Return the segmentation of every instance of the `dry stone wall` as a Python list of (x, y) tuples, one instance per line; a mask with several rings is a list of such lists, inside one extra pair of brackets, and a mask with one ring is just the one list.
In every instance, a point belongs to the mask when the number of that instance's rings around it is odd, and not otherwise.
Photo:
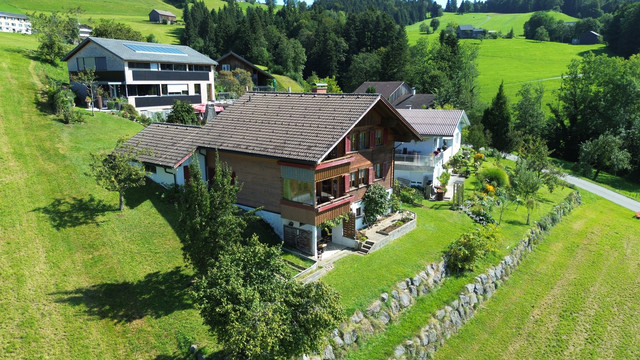
[[(582, 204), (580, 195), (576, 190), (531, 228), (516, 247), (499, 263), (476, 277), (474, 282), (465, 285), (462, 292), (446, 306), (434, 313), (418, 334), (396, 346), (390, 359), (402, 360), (407, 359), (427, 359), (467, 322), (475, 315), (479, 305), (491, 298), (493, 294), (516, 269), (523, 260), (544, 237), (546, 233), (576, 206)], [(321, 354), (310, 356), (303, 356), (303, 360), (329, 360), (342, 358), (348, 351), (356, 349), (359, 337), (381, 332), (405, 310), (415, 302), (416, 298), (437, 290), (440, 283), (447, 277), (445, 261), (428, 264), (423, 271), (396, 284), (389, 294), (385, 292), (364, 311), (357, 310), (350, 319), (332, 332), (328, 343)]]

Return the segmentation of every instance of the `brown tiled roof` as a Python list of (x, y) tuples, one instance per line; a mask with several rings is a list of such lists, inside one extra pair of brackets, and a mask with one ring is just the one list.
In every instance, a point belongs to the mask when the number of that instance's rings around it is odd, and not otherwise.
[(419, 94), (411, 95), (413, 94), (408, 94), (396, 100), (393, 104), (397, 109), (423, 109), (423, 107), (430, 108), (434, 106), (435, 102), (435, 94)]
[(346, 135), (371, 108), (376, 107), (390, 118), (397, 118), (395, 131), (399, 137), (409, 141), (420, 137), (384, 98), (377, 94), (331, 94), (259, 92), (245, 94), (231, 106), (204, 126), (199, 136), (198, 145), (203, 147), (315, 163), (320, 162), (331, 149)]
[(158, 123), (152, 123), (124, 144), (129, 145), (142, 149), (146, 149), (151, 153), (138, 156), (138, 160), (142, 162), (174, 168), (178, 167), (181, 163), (189, 157), (197, 147), (197, 141), (198, 133), (202, 128), (198, 126), (191, 126), (178, 124)]
[(398, 109), (398, 112), (423, 136), (453, 136), (458, 125), (461, 121), (468, 126), (469, 122), (464, 110), (445, 110), (423, 109)]
[(404, 82), (400, 81), (382, 81), (380, 82), (365, 82), (358, 87), (353, 93), (365, 93), (368, 88), (372, 86), (377, 90), (375, 91), (383, 96), (387, 99), (400, 87), (401, 87)]

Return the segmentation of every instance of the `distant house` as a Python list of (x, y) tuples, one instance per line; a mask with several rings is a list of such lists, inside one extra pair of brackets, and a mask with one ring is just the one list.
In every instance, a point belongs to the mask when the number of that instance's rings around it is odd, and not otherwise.
[(151, 22), (162, 23), (166, 21), (168, 24), (174, 23), (177, 21), (177, 17), (172, 12), (154, 9), (149, 13), (149, 21)]
[[(590, 45), (599, 44), (601, 41), (601, 35), (596, 32), (592, 31), (584, 31), (577, 39), (577, 43), (573, 42), (571, 42), (575, 44), (586, 45)], [(574, 41), (576, 40), (575, 38)]]
[[(361, 199), (371, 184), (379, 184), (392, 193), (394, 144), (398, 141), (419, 141), (421, 137), (380, 94), (319, 94), (260, 92), (248, 92), (213, 120), (202, 127), (153, 123), (128, 141), (130, 145), (149, 150), (148, 154), (139, 157), (154, 181), (167, 185), (187, 183), (192, 177), (186, 165), (197, 160), (205, 181), (214, 175), (216, 157), (225, 162), (232, 168), (234, 178), (243, 185), (237, 196), (237, 204), (244, 209), (263, 208), (258, 213), (290, 247), (315, 256), (320, 242), (332, 242), (356, 248), (359, 244), (355, 239), (356, 232), (364, 226), (363, 217), (365, 210)], [(349, 215), (327, 233), (321, 226), (322, 222)]]
[(421, 136), (421, 141), (401, 142), (396, 142), (395, 165), (395, 178), (410, 185), (426, 186), (430, 184), (439, 185), (437, 179), (443, 171), (443, 165), (454, 155), (459, 151), (461, 144), (461, 136), (462, 128), (469, 125), (469, 121), (464, 110), (404, 109), (397, 110)]
[(218, 64), (216, 67), (216, 71), (232, 71), (236, 69), (242, 69), (247, 71), (251, 74), (254, 87), (253, 91), (275, 91), (275, 79), (272, 75), (258, 67), (243, 57), (231, 51), (216, 60)]
[(377, 82), (365, 82), (358, 87), (353, 93), (364, 93), (370, 88), (374, 88), (376, 93), (378, 93), (385, 97), (396, 109), (413, 109), (432, 108), (435, 104), (435, 95), (431, 94), (417, 94), (414, 88), (409, 87), (407, 84), (401, 81), (381, 81)]
[(481, 38), (486, 34), (486, 30), (484, 29), (479, 28), (475, 28), (471, 25), (459, 25), (457, 29), (457, 37), (460, 39), (476, 39)]
[[(108, 97), (124, 98), (139, 111), (145, 113), (167, 112), (176, 99), (194, 104), (202, 104), (215, 99), (214, 90), (214, 68), (217, 62), (187, 46), (183, 46), (90, 37), (82, 42), (62, 59), (67, 62), (69, 76), (88, 69), (94, 69), (97, 77), (97, 85), (107, 92)], [(84, 98), (82, 87), (74, 85), (74, 89)]]
[(31, 22), (27, 16), (23, 14), (10, 13), (6, 12), (0, 12), (0, 30), (3, 32), (21, 33), (26, 34), (31, 34), (32, 32)]

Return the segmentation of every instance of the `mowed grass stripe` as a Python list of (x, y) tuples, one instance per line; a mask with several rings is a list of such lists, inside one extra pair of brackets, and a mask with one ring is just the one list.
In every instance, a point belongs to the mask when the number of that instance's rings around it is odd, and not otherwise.
[(637, 330), (638, 314), (640, 310), (640, 291), (637, 271), (640, 252), (640, 234), (636, 231), (638, 224), (630, 212), (594, 195), (584, 194), (585, 203), (554, 229), (551, 234), (521, 266), (476, 316), (458, 335), (451, 338), (443, 348), (436, 353), (436, 358), (505, 358), (565, 359), (580, 358), (637, 358), (640, 354), (640, 334)]

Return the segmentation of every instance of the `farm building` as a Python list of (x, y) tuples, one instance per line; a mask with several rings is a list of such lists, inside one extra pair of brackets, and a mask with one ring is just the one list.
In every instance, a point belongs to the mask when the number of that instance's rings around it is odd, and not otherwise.
[(170, 24), (175, 22), (177, 21), (177, 17), (172, 12), (154, 9), (149, 13), (149, 21), (151, 22), (162, 23), (166, 22)]

